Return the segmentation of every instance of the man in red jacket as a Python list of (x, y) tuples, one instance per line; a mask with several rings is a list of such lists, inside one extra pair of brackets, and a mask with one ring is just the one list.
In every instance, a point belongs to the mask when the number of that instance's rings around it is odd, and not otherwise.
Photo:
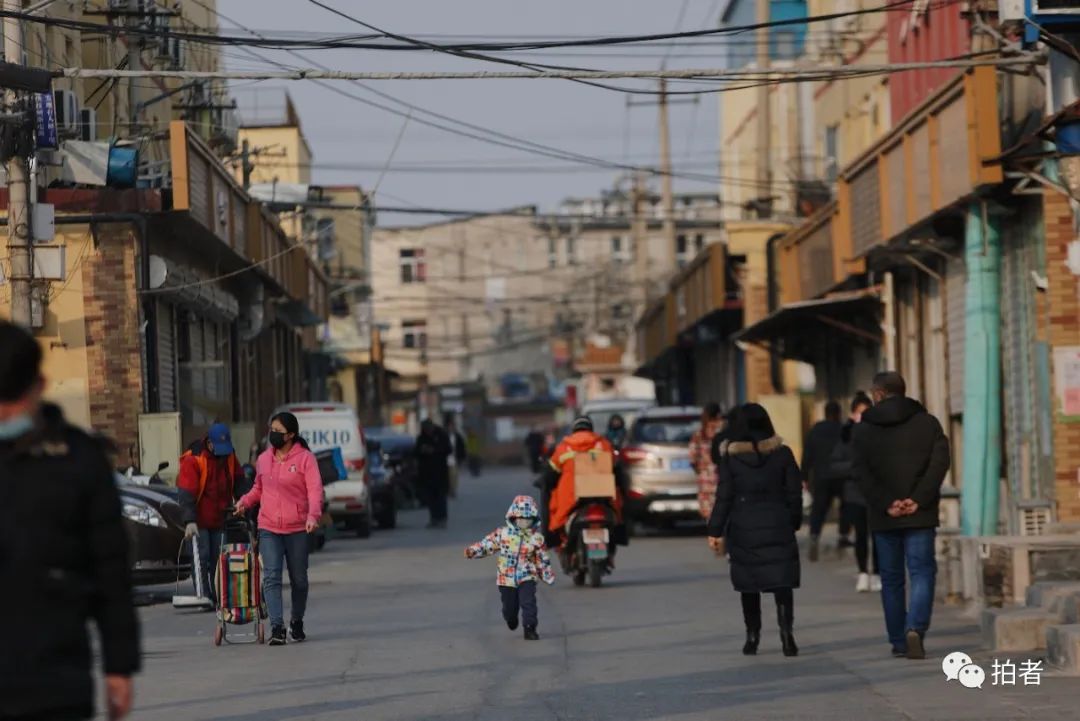
[(177, 482), (185, 527), (185, 537), (197, 542), (201, 568), (201, 586), (206, 597), (216, 601), (213, 585), (213, 569), (220, 550), (221, 534), (227, 509), (234, 504), (235, 482), (244, 474), (235, 455), (229, 427), (222, 423), (213, 424), (204, 438), (193, 444), (181, 458)]

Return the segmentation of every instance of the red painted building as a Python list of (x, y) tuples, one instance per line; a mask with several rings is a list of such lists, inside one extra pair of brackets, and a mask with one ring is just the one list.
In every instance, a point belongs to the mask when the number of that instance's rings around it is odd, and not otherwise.
[[(945, 3), (916, 0), (908, 4), (908, 9), (889, 11), (887, 23), (889, 63), (911, 63), (955, 58), (971, 52), (971, 21), (963, 14), (968, 3), (957, 0)], [(929, 96), (961, 71), (955, 68), (939, 68), (894, 73), (889, 77), (892, 120), (895, 124)]]

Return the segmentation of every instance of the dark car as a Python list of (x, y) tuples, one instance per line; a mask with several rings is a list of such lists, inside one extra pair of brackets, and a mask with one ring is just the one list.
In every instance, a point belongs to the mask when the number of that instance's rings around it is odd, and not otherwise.
[(117, 485), (121, 498), (124, 527), (128, 535), (134, 584), (152, 585), (172, 582), (190, 577), (192, 560), (189, 544), (184, 543), (184, 526), (176, 488), (166, 486), (143, 486), (130, 483), (121, 475), (117, 474)]
[(379, 528), (386, 529), (396, 528), (397, 512), (397, 495), (394, 485), (394, 474), (385, 463), (380, 442), (369, 438), (367, 442), (368, 460), (367, 470), (374, 518)]

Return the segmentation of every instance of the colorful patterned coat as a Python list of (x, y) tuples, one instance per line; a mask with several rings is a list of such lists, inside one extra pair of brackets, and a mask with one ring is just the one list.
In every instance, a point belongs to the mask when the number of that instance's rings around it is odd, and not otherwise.
[[(515, 498), (506, 515), (506, 522), (479, 542), (468, 547), (465, 552), (468, 558), (480, 558), (492, 555), (497, 555), (497, 585), (505, 587), (516, 587), (526, 581), (542, 581), (552, 585), (555, 579), (550, 557), (545, 544), (543, 535), (539, 528), (539, 510), (536, 501), (531, 497), (522, 495)], [(514, 523), (519, 518), (530, 519), (533, 523), (532, 527), (522, 530)]]
[(698, 488), (699, 513), (705, 521), (709, 519), (715, 502), (717, 482), (716, 468), (711, 456), (711, 445), (713, 439), (723, 426), (723, 421), (719, 419), (709, 422), (694, 432), (690, 441), (689, 450), (691, 462), (697, 474)]

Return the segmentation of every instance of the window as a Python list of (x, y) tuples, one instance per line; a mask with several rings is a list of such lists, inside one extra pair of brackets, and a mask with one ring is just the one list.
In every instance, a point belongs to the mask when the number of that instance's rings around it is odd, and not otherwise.
[(695, 254), (700, 254), (704, 248), (705, 244), (705, 238), (703, 234), (696, 234), (694, 242)]
[(835, 182), (838, 176), (839, 162), (839, 129), (838, 125), (832, 125), (825, 128), (825, 163), (824, 172), (826, 180), (830, 182)]
[(558, 253), (557, 242), (555, 238), (551, 237), (548, 241), (548, 262), (549, 268), (556, 268), (558, 263)]
[(566, 247), (567, 263), (570, 265), (577, 265), (576, 250), (576, 239), (572, 236), (568, 236), (566, 239)]
[(687, 236), (682, 234), (677, 236), (676, 241), (676, 255), (678, 266), (683, 267), (690, 259), (690, 255), (688, 251), (688, 240)]
[(629, 262), (630, 256), (629, 247), (624, 237), (620, 236), (613, 236), (611, 239), (611, 251), (613, 260), (618, 263), (622, 263)]
[(422, 249), (401, 249), (399, 253), (400, 275), (402, 284), (424, 283), (426, 280), (426, 270), (425, 251)]
[(426, 350), (428, 340), (427, 333), (427, 324), (425, 320), (406, 320), (402, 322), (403, 336), (403, 346), (408, 349), (413, 349)]

